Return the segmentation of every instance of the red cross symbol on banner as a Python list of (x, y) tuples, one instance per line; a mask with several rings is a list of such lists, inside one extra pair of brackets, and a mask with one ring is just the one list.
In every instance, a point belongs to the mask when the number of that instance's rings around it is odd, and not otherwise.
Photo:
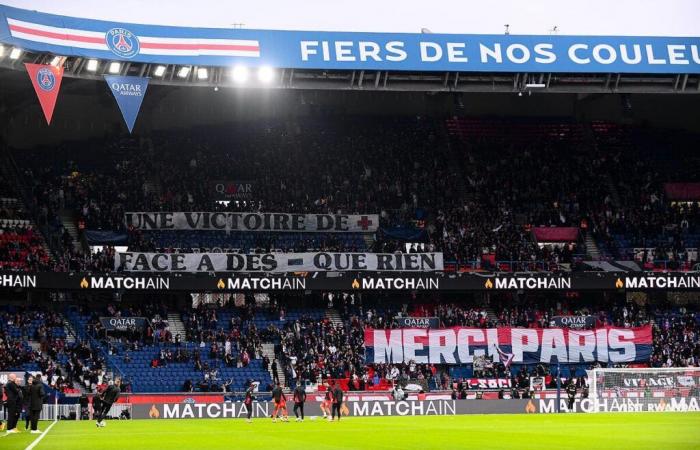
[(360, 220), (358, 220), (357, 225), (361, 227), (364, 230), (368, 230), (369, 226), (373, 224), (372, 220), (369, 220), (368, 216), (361, 216)]

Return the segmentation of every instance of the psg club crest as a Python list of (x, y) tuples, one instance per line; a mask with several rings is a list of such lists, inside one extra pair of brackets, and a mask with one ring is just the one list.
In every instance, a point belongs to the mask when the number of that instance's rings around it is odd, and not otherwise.
[(57, 96), (59, 92), (63, 74), (63, 67), (54, 67), (49, 65), (25, 63), (26, 69), (35, 91), (48, 124), (50, 124), (56, 102)]
[(112, 28), (106, 34), (106, 44), (111, 51), (122, 58), (131, 58), (137, 54), (138, 54), (140, 47), (138, 38), (131, 32), (123, 28)]
[(38, 85), (40, 89), (47, 92), (52, 91), (56, 83), (56, 79), (54, 73), (50, 69), (46, 68), (42, 68), (37, 71), (36, 79)]

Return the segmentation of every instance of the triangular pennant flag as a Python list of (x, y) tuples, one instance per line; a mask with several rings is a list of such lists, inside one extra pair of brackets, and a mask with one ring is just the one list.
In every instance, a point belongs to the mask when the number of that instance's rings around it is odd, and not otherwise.
[(148, 85), (149, 78), (129, 76), (104, 76), (117, 102), (130, 133), (131, 133)]
[(57, 67), (49, 65), (45, 65), (25, 63), (26, 68), (36, 92), (48, 124), (51, 123), (53, 113), (62, 79), (63, 71), (63, 67)]

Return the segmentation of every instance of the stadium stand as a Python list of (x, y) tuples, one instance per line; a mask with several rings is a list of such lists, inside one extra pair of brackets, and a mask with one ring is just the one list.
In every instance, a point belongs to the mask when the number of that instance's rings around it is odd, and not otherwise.
[[(512, 385), (526, 390), (530, 376), (545, 376), (549, 385), (553, 382), (555, 366), (515, 364), (508, 369), (498, 362), (476, 371), (471, 365), (388, 364), (368, 365), (364, 362), (363, 331), (365, 327), (396, 328), (396, 317), (437, 317), (442, 327), (463, 326), (482, 328), (509, 326), (549, 328), (553, 315), (593, 315), (597, 326), (613, 325), (627, 328), (651, 323), (655, 327), (651, 367), (676, 367), (697, 366), (700, 362), (700, 311), (687, 307), (663, 307), (615, 301), (592, 304), (584, 300), (534, 294), (518, 300), (505, 294), (488, 305), (471, 302), (450, 303), (437, 297), (418, 299), (409, 306), (404, 297), (391, 296), (380, 300), (369, 295), (329, 294), (316, 299), (317, 306), (293, 307), (296, 298), (273, 297), (267, 306), (256, 306), (252, 297), (237, 307), (235, 299), (223, 306), (203, 305), (174, 314), (162, 303), (148, 303), (130, 307), (110, 305), (103, 311), (69, 305), (63, 314), (9, 310), (1, 314), (2, 352), (0, 370), (43, 371), (58, 389), (94, 392), (111, 378), (119, 375), (134, 392), (240, 391), (252, 382), (257, 382), (263, 391), (279, 379), (291, 387), (296, 379), (315, 386), (337, 383), (350, 390), (385, 390), (395, 382), (417, 382), (432, 390), (450, 387), (472, 377), (511, 378)], [(102, 313), (111, 317), (148, 317), (148, 329), (106, 333), (99, 320)], [(592, 365), (561, 365), (562, 376), (584, 377)], [(186, 324), (184, 335), (172, 336), (172, 318)], [(77, 333), (75, 342), (67, 343), (64, 318)]]
[[(21, 152), (9, 154), (0, 189), (0, 265), (4, 270), (111, 271), (116, 244), (133, 250), (171, 252), (226, 251), (365, 251), (390, 252), (420, 249), (445, 252), (448, 271), (580, 271), (583, 261), (633, 261), (646, 270), (692, 270), (700, 239), (698, 202), (691, 185), (700, 173), (700, 161), (690, 150), (695, 135), (651, 130), (606, 122), (576, 123), (553, 119), (492, 119), (453, 117), (447, 120), (345, 118), (274, 120), (228, 128), (204, 128), (189, 132), (154, 133), (147, 138), (104, 138), (37, 150), (32, 158)], [(385, 388), (398, 377), (424, 380), (427, 386), (444, 387), (474, 375), (474, 368), (419, 365), (365, 366), (362, 351), (363, 327), (390, 328), (396, 315), (437, 316), (442, 326), (547, 326), (552, 315), (577, 312), (594, 315), (599, 325), (631, 326), (651, 322), (656, 328), (652, 366), (681, 366), (698, 364), (698, 313), (693, 309), (579, 301), (566, 297), (517, 299), (455, 301), (437, 294), (421, 303), (390, 297), (369, 301), (355, 294), (325, 292), (314, 307), (299, 308), (290, 299), (265, 296), (268, 306), (254, 306), (261, 299), (247, 295), (193, 308), (146, 302), (139, 308), (112, 305), (102, 314), (121, 317), (148, 317), (147, 330), (108, 335), (100, 327), (99, 310), (74, 302), (55, 315), (3, 313), (1, 328), (3, 335), (2, 369), (43, 370), (49, 360), (64, 373), (59, 388), (95, 390), (111, 377), (122, 376), (135, 391), (239, 390), (254, 380), (266, 389), (276, 380), (303, 379), (315, 384), (334, 379), (351, 389)], [(380, 213), (381, 227), (375, 234), (271, 233), (173, 231), (143, 231), (124, 228), (123, 212), (143, 210), (215, 210), (237, 211)], [(203, 179), (257, 179), (255, 199), (217, 202), (216, 194)], [(490, 368), (489, 376), (510, 376), (519, 387), (530, 374), (551, 375), (551, 367), (513, 367), (508, 373), (499, 366)], [(587, 367), (564, 367), (565, 374), (582, 375)], [(12, 182), (12, 166), (27, 183)], [(171, 320), (184, 326), (173, 334)]]
[[(33, 192), (52, 204), (42, 206), (52, 212), (63, 205), (75, 215), (80, 234), (93, 244), (126, 244), (131, 250), (198, 251), (202, 249), (283, 250), (393, 251), (411, 243), (444, 253), (454, 270), (569, 270), (585, 259), (632, 260), (647, 268), (691, 268), (697, 257), (697, 203), (666, 200), (662, 185), (670, 181), (692, 180), (698, 159), (686, 157), (683, 147), (692, 137), (665, 138), (607, 123), (575, 124), (558, 121), (451, 119), (444, 123), (422, 119), (371, 121), (354, 117), (342, 122), (279, 121), (227, 130), (200, 130), (193, 135), (157, 135), (148, 139), (83, 143), (39, 152), (48, 166), (32, 167), (35, 160), (25, 161), (25, 169), (34, 181)], [(125, 230), (122, 216), (126, 210), (208, 210), (215, 209), (234, 211), (349, 212), (381, 211), (382, 228), (374, 235), (350, 233), (344, 235), (159, 231)], [(251, 177), (262, 182), (255, 199), (216, 203), (216, 193), (200, 179)], [(110, 247), (94, 255), (74, 250), (68, 233), (63, 233), (63, 250), (54, 263), (60, 268), (109, 269)], [(655, 143), (663, 140), (672, 157), (663, 163), (644, 157)], [(552, 238), (553, 228), (579, 230), (571, 236)], [(106, 149), (111, 158), (94, 160), (96, 147)], [(634, 160), (639, 171), (626, 171), (621, 161)], [(294, 164), (300, 151), (313, 166)], [(654, 210), (649, 219), (638, 212)], [(394, 169), (383, 164), (394, 160)], [(684, 160), (683, 168), (672, 165)]]

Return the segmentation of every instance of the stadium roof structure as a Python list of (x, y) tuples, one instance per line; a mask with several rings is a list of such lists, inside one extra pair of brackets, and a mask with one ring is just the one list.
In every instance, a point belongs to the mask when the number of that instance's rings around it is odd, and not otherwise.
[(0, 5), (0, 67), (20, 70), (27, 63), (62, 65), (66, 77), (101, 80), (104, 75), (151, 77), (151, 84), (193, 86), (259, 88), (452, 92), (633, 93), (700, 94), (700, 38), (678, 37), (542, 36), (316, 32), (175, 27), (119, 23), (52, 15)]

